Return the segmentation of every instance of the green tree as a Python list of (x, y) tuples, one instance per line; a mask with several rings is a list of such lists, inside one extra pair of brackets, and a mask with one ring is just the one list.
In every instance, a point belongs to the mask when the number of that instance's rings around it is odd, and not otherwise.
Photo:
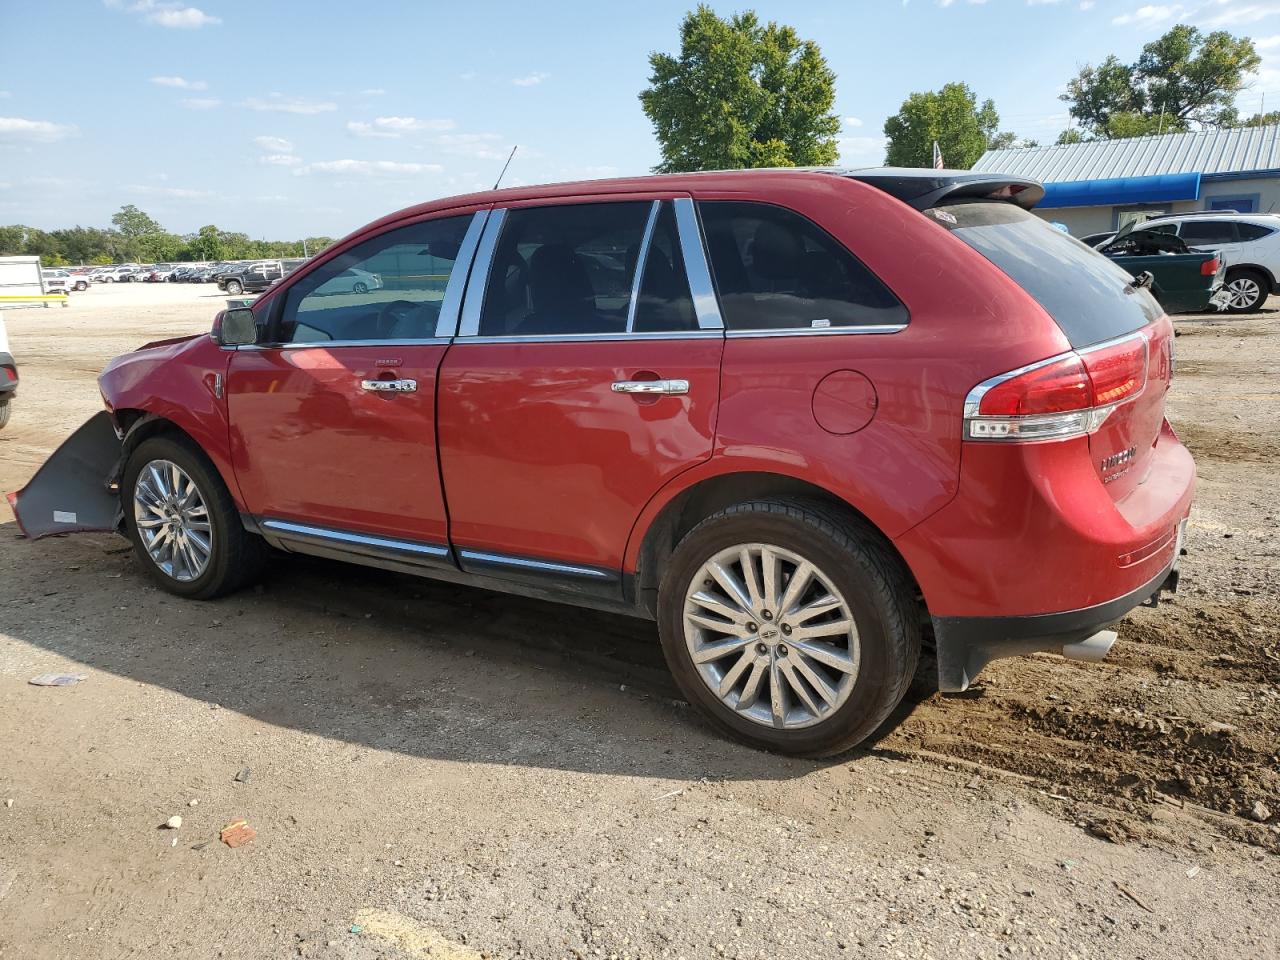
[(1074, 127), (1063, 130), (1055, 141), (1056, 145), (1063, 145), (1076, 144), (1086, 142), (1086, 136), (1077, 128)]
[(988, 99), (979, 105), (975, 94), (965, 83), (948, 83), (938, 91), (913, 93), (905, 100), (897, 113), (886, 120), (883, 130), (888, 139), (887, 162), (890, 166), (929, 167), (933, 161), (933, 144), (937, 141), (947, 168), (967, 169), (987, 150), (996, 145), (1012, 146), (1015, 135), (998, 133), (999, 117), (992, 100)]
[(1256, 127), (1277, 125), (1280, 124), (1280, 111), (1272, 111), (1264, 113), (1259, 113), (1243, 120), (1238, 121), (1234, 126), (1247, 127)]
[(793, 28), (772, 22), (762, 25), (753, 11), (722, 20), (707, 5), (701, 5), (680, 24), (681, 48), (677, 56), (656, 52), (650, 55), (650, 86), (639, 94), (643, 110), (654, 126), (662, 158), (655, 171), (664, 172), (773, 166), (834, 164), (838, 154), (836, 139), (840, 124), (833, 110), (835, 77), (816, 43), (801, 39)]
[(112, 223), (126, 238), (136, 238), (163, 232), (163, 227), (147, 214), (131, 204), (126, 204), (110, 219)]
[(185, 237), (186, 250), (190, 253), (190, 260), (219, 260), (227, 257), (222, 242), (222, 232), (214, 225), (207, 225), (202, 227), (195, 233)]
[(1094, 138), (1114, 138), (1184, 130), (1192, 126), (1231, 126), (1236, 119), (1235, 98), (1244, 85), (1246, 76), (1256, 70), (1262, 61), (1249, 37), (1237, 38), (1222, 30), (1206, 34), (1191, 26), (1178, 24), (1152, 43), (1145, 44), (1137, 61), (1128, 65), (1112, 54), (1097, 67), (1085, 65), (1059, 98), (1069, 104), (1070, 116)]

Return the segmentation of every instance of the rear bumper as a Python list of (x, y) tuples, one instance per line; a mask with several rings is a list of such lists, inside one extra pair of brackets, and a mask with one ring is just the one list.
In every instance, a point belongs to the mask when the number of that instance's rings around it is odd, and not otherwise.
[(1174, 555), (1167, 566), (1149, 581), (1122, 596), (1088, 607), (1048, 614), (1002, 617), (933, 617), (938, 663), (939, 689), (945, 692), (964, 691), (985, 665), (996, 659), (1040, 652), (1062, 652), (1070, 656), (1072, 646), (1093, 637), (1142, 603), (1155, 599), (1163, 591), (1177, 591), (1179, 555), (1183, 537), (1179, 534)]

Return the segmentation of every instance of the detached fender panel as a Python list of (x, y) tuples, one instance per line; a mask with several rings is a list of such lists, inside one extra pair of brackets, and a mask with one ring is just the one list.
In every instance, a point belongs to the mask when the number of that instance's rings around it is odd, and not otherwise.
[(111, 485), (123, 450), (109, 414), (104, 411), (96, 414), (77, 429), (38, 470), (29, 483), (21, 490), (6, 496), (24, 535), (33, 540), (56, 534), (116, 530), (120, 519), (120, 503), (118, 493)]

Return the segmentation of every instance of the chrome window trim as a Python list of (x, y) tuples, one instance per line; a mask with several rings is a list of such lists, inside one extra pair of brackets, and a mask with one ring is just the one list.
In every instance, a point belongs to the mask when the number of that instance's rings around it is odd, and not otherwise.
[(420, 339), (352, 340), (295, 342), (276, 344), (225, 346), (221, 349), (235, 351), (262, 351), (339, 348), (356, 347), (405, 347), (412, 346), (445, 345), (452, 341), (448, 338), (431, 337)]
[(494, 208), (489, 213), (480, 238), (466, 286), (457, 333), (457, 337), (477, 337), (483, 303), (497, 242), (507, 219), (508, 208)]
[(628, 308), (626, 329), (627, 333), (633, 332), (645, 266), (661, 204), (661, 200), (653, 200), (638, 252)]
[(899, 333), (907, 329), (909, 324), (885, 324), (823, 328), (777, 328), (732, 330), (726, 331), (725, 336), (729, 338), (747, 338), (801, 336), (866, 335), (887, 335)]
[(458, 553), (461, 559), (475, 561), (480, 563), (566, 574), (602, 579), (613, 579), (609, 573), (600, 569), (550, 561), (542, 561), (525, 558), (473, 550), (459, 549)]
[(724, 325), (711, 275), (694, 202), (691, 198), (684, 197), (673, 200), (680, 246), (699, 328), (723, 330)]
[(499, 343), (506, 344), (602, 342), (656, 340), (723, 339), (723, 332), (716, 330), (700, 330), (698, 331), (653, 331), (634, 333), (619, 332), (613, 333), (510, 335), (489, 337), (483, 336), (460, 338), (454, 341), (454, 345)]
[[(1117, 345), (1127, 341), (1140, 338), (1147, 341), (1146, 333), (1141, 330), (1082, 348), (1069, 350), (993, 377), (980, 383), (970, 390), (964, 399), (963, 414), (965, 420), (981, 417), (979, 409), (982, 398), (993, 388), (1010, 379), (1074, 356), (1081, 356)], [(1120, 405), (1135, 399), (1145, 393), (1145, 389), (1122, 401)], [(1151, 360), (1148, 354), (1148, 365)]]
[(480, 210), (475, 212), (465, 233), (447, 283), (435, 331), (435, 338), (449, 339), (456, 335), (464, 293), (477, 247), (489, 214), (489, 210)]
[(442, 545), (399, 540), (272, 519), (262, 520), (260, 526), (269, 531), (306, 537), (335, 543), (359, 545), (442, 558), (450, 556), (449, 548)]

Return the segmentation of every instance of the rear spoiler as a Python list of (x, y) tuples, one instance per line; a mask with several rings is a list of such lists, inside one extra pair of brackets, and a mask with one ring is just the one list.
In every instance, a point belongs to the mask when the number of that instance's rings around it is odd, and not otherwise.
[(1044, 187), (1038, 181), (1006, 175), (960, 171), (896, 168), (881, 168), (872, 170), (847, 172), (843, 175), (875, 187), (921, 211), (944, 204), (967, 200), (991, 200), (1011, 202), (1025, 209), (1030, 209), (1044, 197)]

